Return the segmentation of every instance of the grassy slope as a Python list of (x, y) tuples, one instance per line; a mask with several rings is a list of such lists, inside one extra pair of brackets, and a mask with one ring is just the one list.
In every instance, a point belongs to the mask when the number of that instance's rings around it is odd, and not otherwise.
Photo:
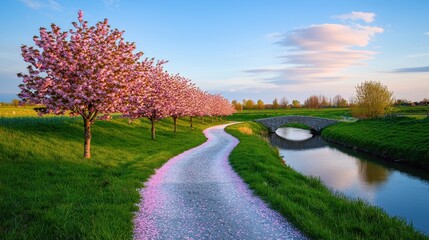
[[(274, 209), (280, 212), (296, 226), (312, 238), (319, 239), (429, 239), (423, 235), (417, 232), (403, 221), (396, 218), (391, 218), (379, 208), (373, 207), (361, 201), (354, 201), (330, 192), (318, 179), (306, 177), (294, 171), (283, 163), (276, 150), (264, 139), (257, 135), (264, 130), (258, 123), (244, 123), (228, 127), (227, 131), (239, 139), (240, 143), (233, 151), (230, 157), (230, 162), (235, 170), (254, 191), (258, 195)], [(238, 129), (243, 126), (253, 129), (254, 135), (244, 135)]]
[(312, 116), (328, 118), (340, 119), (344, 117), (351, 117), (350, 112), (348, 108), (328, 108), (316, 110), (312, 109), (302, 108), (293, 108), (291, 109), (275, 109), (253, 110), (245, 110), (228, 117), (227, 118), (228, 120), (239, 121), (252, 121), (256, 119), (271, 117), (281, 116), (288, 115), (299, 115), (308, 116), (306, 115)]
[(422, 164), (429, 167), (429, 118), (419, 119), (404, 117), (397, 117), (393, 118), (388, 118), (369, 120), (363, 120), (353, 123), (339, 123), (331, 126), (323, 130), (322, 135), (325, 139), (345, 145), (349, 147), (356, 147), (363, 151), (369, 152), (381, 157), (395, 160), (400, 159), (408, 162)]
[[(296, 115), (311, 116), (322, 117), (327, 118), (340, 119), (351, 116), (349, 108), (326, 108), (315, 110), (316, 109), (298, 108), (294, 108), (290, 109), (275, 109), (253, 110), (245, 110), (241, 112), (237, 113), (232, 116), (227, 117), (228, 120), (241, 121), (252, 121), (256, 119), (270, 117), (282, 116), (287, 115)], [(426, 117), (429, 112), (429, 106), (421, 106), (405, 107), (401, 106), (392, 108), (392, 113), (402, 115), (408, 115), (421, 118)]]
[(83, 131), (81, 118), (47, 118), (25, 117), (23, 118), (0, 118), (0, 239), (130, 239), (132, 235), (132, 226), (133, 212), (137, 210), (134, 204), (140, 200), (137, 191), (153, 172), (170, 158), (205, 141), (201, 130), (207, 127), (198, 120), (193, 121), (195, 129), (190, 129), (188, 121), (180, 120), (178, 134), (172, 134), (172, 120), (165, 120), (159, 123), (157, 129), (157, 140), (150, 140), (149, 121), (135, 121), (132, 125), (128, 125), (126, 119), (116, 119), (109, 122), (98, 121), (93, 125), (92, 160), (83, 159)]

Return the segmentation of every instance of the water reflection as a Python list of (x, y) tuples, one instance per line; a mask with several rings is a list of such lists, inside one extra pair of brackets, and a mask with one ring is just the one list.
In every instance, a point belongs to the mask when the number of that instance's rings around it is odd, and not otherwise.
[(282, 137), (287, 140), (296, 141), (303, 141), (312, 138), (313, 135), (312, 135), (310, 131), (302, 129), (295, 128), (291, 128), (287, 127), (289, 128), (280, 128), (276, 130), (276, 135)]
[[(280, 153), (283, 157), (285, 162), (294, 169), (303, 174), (318, 177), (329, 187), (335, 191), (339, 191), (350, 197), (363, 199), (374, 205), (381, 207), (389, 214), (393, 216), (399, 216), (413, 222), (413, 226), (429, 235), (429, 221), (426, 220), (429, 215), (429, 208), (427, 204), (429, 201), (429, 173), (426, 171), (417, 171), (401, 165), (384, 163), (378, 159), (353, 151), (326, 143), (319, 135), (312, 136), (308, 130), (307, 133), (312, 137), (297, 141), (292, 139), (303, 139), (302, 129), (298, 131), (280, 130), (276, 134), (288, 133), (280, 137), (275, 134), (270, 135), (270, 139), (272, 144), (279, 147)], [(299, 136), (293, 136), (293, 132), (300, 132)]]
[(359, 173), (359, 175), (362, 181), (366, 182), (367, 184), (375, 186), (379, 185), (387, 180), (390, 174), (390, 171), (383, 167), (379, 165), (372, 162), (366, 161), (357, 161)]
[[(285, 149), (293, 150), (314, 149), (321, 148), (327, 146), (327, 143), (322, 139), (320, 135), (313, 136), (310, 132), (306, 130), (296, 129), (291, 130), (301, 130), (299, 131), (284, 131), (285, 128), (279, 128), (282, 130), (277, 130), (275, 134), (269, 135), (271, 144), (280, 148)], [(285, 137), (287, 137), (294, 133), (298, 133), (299, 135), (298, 137), (294, 137), (294, 139), (303, 139), (301, 140), (291, 140)], [(300, 134), (300, 131), (304, 131), (306, 134)], [(286, 135), (282, 134), (286, 133)]]

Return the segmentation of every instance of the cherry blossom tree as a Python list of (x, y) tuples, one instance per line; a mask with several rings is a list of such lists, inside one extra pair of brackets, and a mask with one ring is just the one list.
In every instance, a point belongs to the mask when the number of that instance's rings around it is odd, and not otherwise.
[(221, 96), (222, 95), (216, 94), (218, 95), (210, 95), (210, 106), (212, 110), (211, 111), (212, 116), (218, 117), (222, 119), (222, 117), (231, 115), (232, 114), (236, 111), (233, 105), (226, 99)]
[(170, 115), (173, 119), (174, 123), (174, 133), (178, 132), (177, 131), (177, 120), (179, 117), (186, 116), (190, 114), (190, 110), (187, 103), (187, 98), (189, 95), (190, 90), (194, 85), (187, 79), (179, 75), (176, 75), (172, 78), (171, 85), (168, 87), (172, 88), (170, 92), (171, 94), (169, 101), (172, 101), (172, 104), (170, 108)]
[(193, 117), (202, 116), (207, 115), (207, 111), (204, 111), (205, 101), (204, 100), (205, 93), (195, 86), (191, 87), (193, 88), (190, 88), (188, 93), (187, 100), (187, 105), (189, 112), (188, 114), (190, 118), (190, 126), (192, 129), (193, 125)]
[(137, 63), (143, 52), (133, 53), (136, 47), (134, 43), (125, 42), (122, 36), (124, 32), (116, 29), (111, 30), (107, 19), (89, 28), (88, 22), (83, 20), (83, 11), (78, 11), (78, 22), (73, 22), (74, 29), (62, 32), (58, 25), (52, 24), (50, 32), (45, 28), (40, 28), (40, 36), (33, 37), (36, 47), (22, 45), (21, 50), (24, 61), (31, 64), (27, 67), (28, 73), (19, 73), (18, 77), (23, 78), (23, 83), (19, 85), (21, 91), (19, 95), (23, 103), (29, 102), (46, 106), (39, 114), (53, 113), (58, 115), (67, 113), (82, 116), (84, 125), (84, 158), (90, 158), (91, 130), (90, 128), (100, 113), (107, 114), (118, 111), (123, 104), (123, 100), (128, 91), (128, 87), (138, 73)]
[(173, 94), (172, 93), (173, 89), (171, 86), (174, 80), (163, 68), (164, 61), (160, 61), (154, 66), (150, 67), (150, 65), (140, 65), (145, 69), (139, 71), (136, 82), (132, 85), (133, 91), (129, 93), (130, 95), (128, 104), (124, 105), (122, 112), (124, 112), (126, 116), (133, 118), (147, 117), (151, 122), (151, 129), (152, 139), (155, 139), (156, 135), (156, 128), (155, 126), (156, 122), (166, 117), (170, 116), (172, 106), (174, 102), (170, 100)]

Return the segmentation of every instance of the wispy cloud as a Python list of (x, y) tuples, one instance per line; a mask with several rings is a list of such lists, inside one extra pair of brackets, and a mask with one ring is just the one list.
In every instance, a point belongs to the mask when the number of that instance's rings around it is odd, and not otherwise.
[(425, 53), (421, 53), (411, 54), (406, 57), (410, 58), (414, 58), (425, 57), (429, 56), (429, 53), (427, 52)]
[(105, 5), (108, 7), (118, 7), (120, 2), (120, 0), (104, 0)]
[[(285, 34), (279, 35), (277, 44), (285, 47), (286, 53), (280, 56), (283, 61), (282, 65), (274, 67), (264, 67), (256, 69), (247, 70), (246, 73), (259, 74), (273, 74), (282, 75), (273, 77), (279, 79), (281, 76), (287, 82), (300, 82), (340, 81), (346, 77), (338, 75), (340, 71), (351, 66), (364, 64), (362, 62), (373, 57), (377, 52), (367, 50), (363, 49), (372, 41), (376, 34), (382, 33), (384, 31), (381, 27), (356, 25), (332, 24), (319, 24), (293, 30)], [(277, 79), (275, 83), (281, 83)], [(272, 78), (272, 76), (266, 79)]]
[(36, 10), (41, 8), (41, 4), (37, 1), (31, 0), (21, 0), (21, 2), (22, 2), (28, 7)]
[(423, 67), (418, 67), (402, 68), (395, 69), (391, 72), (396, 73), (414, 73), (429, 72), (429, 66), (421, 66)]
[(429, 36), (429, 32), (426, 32), (425, 35), (428, 36)]
[(62, 6), (57, 2), (54, 0), (49, 0), (49, 6), (53, 9), (57, 11), (61, 11), (62, 10)]
[(42, 2), (34, 0), (21, 0), (26, 6), (32, 9), (37, 10), (45, 8), (49, 8), (56, 11), (61, 11), (63, 8), (57, 1), (53, 0), (42, 1)]
[(345, 20), (350, 20), (354, 21), (361, 20), (367, 23), (372, 23), (374, 20), (376, 15), (374, 14), (376, 13), (368, 12), (361, 12), (353, 11), (350, 13), (340, 15), (336, 15), (332, 17), (335, 18)]

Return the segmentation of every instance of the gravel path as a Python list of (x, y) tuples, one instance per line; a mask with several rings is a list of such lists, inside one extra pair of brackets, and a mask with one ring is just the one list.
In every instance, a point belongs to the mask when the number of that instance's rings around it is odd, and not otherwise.
[(134, 222), (135, 227), (134, 234), (134, 239), (306, 239), (303, 235), (289, 224), (286, 220), (277, 213), (269, 209), (259, 198), (255, 197), (245, 184), (232, 169), (228, 162), (228, 157), (233, 148), (238, 144), (238, 140), (225, 132), (224, 128), (228, 125), (221, 125), (206, 129), (204, 133), (208, 139), (205, 143), (193, 149), (187, 151), (171, 159), (151, 177), (140, 192), (142, 199), (138, 205), (140, 209), (136, 214)]

